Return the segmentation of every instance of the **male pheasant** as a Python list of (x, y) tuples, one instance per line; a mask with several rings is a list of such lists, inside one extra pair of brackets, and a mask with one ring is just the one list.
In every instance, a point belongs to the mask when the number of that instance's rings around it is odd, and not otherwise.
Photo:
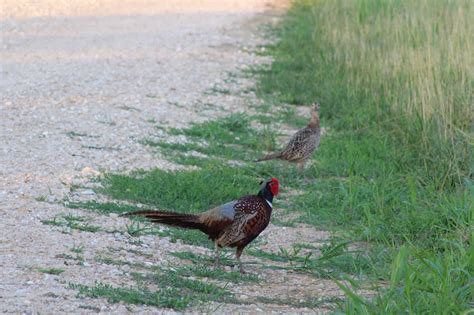
[(241, 273), (245, 273), (240, 259), (243, 249), (259, 235), (269, 224), (272, 211), (272, 205), (273, 197), (277, 195), (279, 191), (279, 181), (275, 178), (271, 178), (261, 183), (260, 189), (257, 195), (248, 195), (201, 213), (197, 214), (188, 214), (164, 211), (155, 211), (151, 210), (131, 212), (123, 214), (122, 216), (138, 216), (147, 218), (152, 222), (173, 226), (200, 230), (208, 235), (210, 239), (214, 241), (216, 254), (216, 266), (219, 267), (219, 247), (236, 247), (236, 257), (239, 263), (239, 268)]
[(319, 108), (319, 104), (314, 102), (311, 112), (311, 118), (307, 126), (295, 133), (286, 146), (282, 151), (269, 154), (255, 161), (257, 162), (274, 159), (280, 159), (288, 161), (288, 162), (297, 163), (299, 171), (303, 170), (306, 163), (314, 151), (319, 145), (321, 133), (319, 114), (318, 115)]

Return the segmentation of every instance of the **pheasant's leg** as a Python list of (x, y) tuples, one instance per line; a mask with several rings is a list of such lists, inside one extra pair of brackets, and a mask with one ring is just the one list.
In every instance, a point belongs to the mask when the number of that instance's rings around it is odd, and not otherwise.
[(300, 173), (302, 173), (304, 169), (306, 162), (307, 161), (302, 161), (297, 163), (298, 171)]
[(217, 240), (215, 240), (215, 255), (216, 253), (215, 262), (215, 266), (216, 268), (220, 268), (220, 248), (219, 248)]
[(237, 248), (236, 253), (236, 257), (238, 261), (239, 265), (239, 269), (240, 273), (244, 274), (246, 273), (243, 268), (242, 262), (241, 261), (241, 257), (240, 259), (243, 249), (244, 248)]

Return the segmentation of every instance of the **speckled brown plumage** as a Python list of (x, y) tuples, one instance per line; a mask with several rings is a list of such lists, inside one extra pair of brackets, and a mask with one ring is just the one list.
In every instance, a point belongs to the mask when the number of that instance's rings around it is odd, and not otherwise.
[(312, 154), (319, 145), (321, 132), (320, 127), (320, 123), (318, 111), (319, 111), (319, 104), (315, 103), (312, 108), (311, 115), (311, 119), (307, 126), (295, 133), (286, 146), (282, 151), (269, 154), (255, 161), (257, 162), (274, 159), (280, 159), (288, 161), (288, 162), (297, 163), (299, 170), (302, 171), (306, 163)]
[(216, 265), (219, 265), (219, 247), (237, 247), (236, 256), (239, 262), (240, 272), (244, 272), (240, 259), (243, 249), (259, 235), (269, 224), (272, 211), (272, 205), (273, 197), (278, 194), (279, 186), (279, 181), (275, 178), (271, 178), (262, 183), (259, 191), (257, 195), (248, 195), (201, 213), (199, 214), (189, 214), (161, 211), (148, 210), (132, 212), (123, 214), (122, 216), (139, 216), (148, 218), (152, 222), (185, 228), (198, 229), (205, 233), (215, 242), (216, 252)]

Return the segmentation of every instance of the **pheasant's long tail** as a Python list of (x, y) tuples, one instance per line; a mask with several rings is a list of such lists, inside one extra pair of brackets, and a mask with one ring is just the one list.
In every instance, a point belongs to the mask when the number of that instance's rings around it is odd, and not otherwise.
[(274, 152), (276, 153), (272, 153), (265, 156), (259, 159), (255, 160), (255, 162), (257, 162), (269, 160), (277, 158), (280, 158), (282, 156), (282, 152)]
[(128, 212), (121, 215), (122, 216), (129, 217), (133, 216), (142, 217), (146, 218), (152, 222), (157, 223), (178, 227), (185, 228), (194, 229), (198, 229), (206, 233), (207, 233), (207, 226), (201, 222), (198, 215), (172, 212), (165, 211), (147, 210), (142, 211)]

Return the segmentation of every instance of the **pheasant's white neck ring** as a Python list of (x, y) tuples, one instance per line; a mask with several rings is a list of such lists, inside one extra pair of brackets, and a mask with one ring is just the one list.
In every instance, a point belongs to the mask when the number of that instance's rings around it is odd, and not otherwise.
[(271, 209), (272, 207), (272, 203), (266, 199), (265, 200), (270, 207)]

